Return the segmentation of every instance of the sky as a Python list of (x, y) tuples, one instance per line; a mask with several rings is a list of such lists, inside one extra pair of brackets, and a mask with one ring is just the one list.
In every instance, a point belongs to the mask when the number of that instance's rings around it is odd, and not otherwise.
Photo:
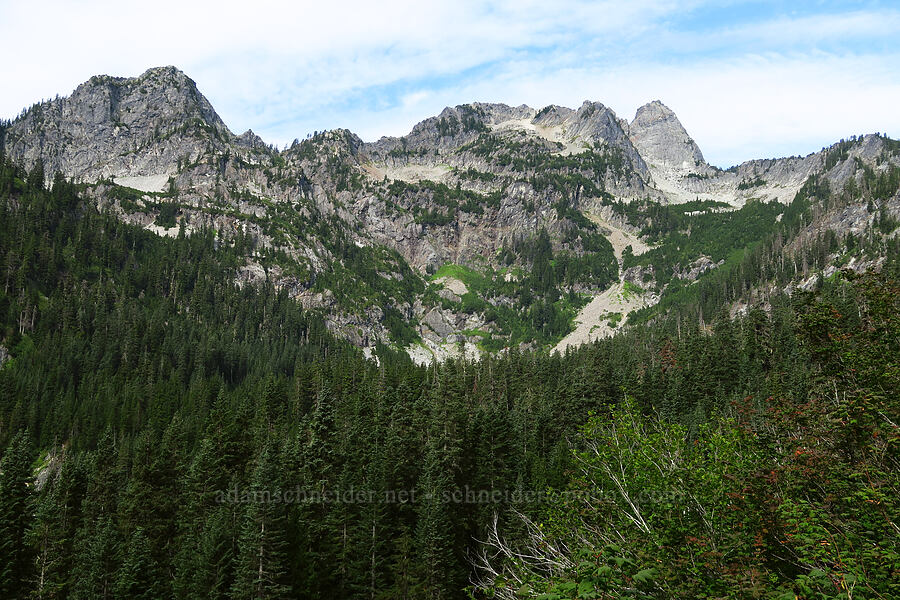
[(37, 9), (32, 2), (0, 0), (0, 52), (4, 59), (0, 117), (10, 119), (38, 100), (67, 94), (93, 75), (137, 76), (150, 67), (174, 64), (192, 78), (235, 134), (251, 128), (267, 142), (281, 146), (315, 131), (345, 127), (367, 140), (408, 133), (413, 125), (449, 106), (475, 101), (578, 107), (585, 99), (602, 102), (628, 121), (640, 105), (657, 98), (674, 110), (709, 162), (722, 168), (754, 158), (804, 155), (851, 135), (879, 132), (900, 138), (900, 2), (637, 0), (597, 1), (564, 0), (440, 1), (274, 1), (201, 3), (182, 0), (132, 3), (119, 0), (46, 0)]

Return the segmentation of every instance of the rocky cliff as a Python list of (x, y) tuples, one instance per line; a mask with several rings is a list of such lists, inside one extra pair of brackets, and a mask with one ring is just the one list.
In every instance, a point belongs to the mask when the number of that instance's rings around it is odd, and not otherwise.
[(235, 145), (236, 140), (192, 80), (172, 66), (149, 70), (137, 78), (97, 76), (82, 84), (69, 96), (34, 105), (8, 129), (5, 142), (6, 154), (15, 160), (29, 164), (41, 159), (48, 175), (58, 171), (79, 181), (94, 181), (108, 176), (123, 179), (140, 178), (130, 182), (161, 188), (182, 163), (189, 164), (210, 151)]
[(684, 128), (673, 111), (659, 101), (655, 100), (639, 108), (633, 120), (628, 126), (628, 135), (637, 150), (647, 163), (659, 169), (666, 169), (686, 175), (691, 174), (706, 174), (711, 170), (704, 159), (700, 149)]
[[(133, 78), (95, 76), (66, 97), (34, 105), (2, 129), (4, 154), (29, 168), (41, 162), (48, 182), (56, 172), (85, 184), (85, 195), (129, 221), (167, 235), (209, 226), (226, 237), (250, 238), (254, 249), (235, 278), (243, 284), (267, 279), (286, 289), (308, 308), (320, 311), (334, 330), (365, 347), (387, 338), (402, 345), (416, 339), (425, 353), (471, 352), (486, 340), (538, 344), (557, 339), (575, 309), (614, 284), (625, 285), (619, 273), (627, 238), (631, 248), (653, 249), (638, 237), (657, 227), (652, 210), (625, 208), (634, 201), (662, 206), (702, 199), (721, 212), (756, 200), (789, 203), (813, 174), (822, 174), (835, 190), (861, 178), (860, 164), (877, 172), (896, 162), (878, 135), (804, 157), (750, 161), (725, 171), (710, 166), (673, 111), (657, 100), (640, 108), (629, 124), (601, 103), (586, 101), (578, 109), (478, 103), (450, 107), (416, 125), (408, 135), (365, 143), (346, 129), (317, 134), (280, 153), (251, 132), (234, 136), (190, 78), (173, 67), (162, 67)], [(679, 278), (693, 280), (721, 264), (700, 253), (668, 268)], [(553, 258), (546, 273), (537, 274), (546, 253)], [(654, 273), (648, 266), (632, 272)]]

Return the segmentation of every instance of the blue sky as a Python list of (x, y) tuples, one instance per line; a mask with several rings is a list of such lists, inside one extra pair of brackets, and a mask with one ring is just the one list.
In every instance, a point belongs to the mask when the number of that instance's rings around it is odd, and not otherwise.
[(540, 107), (551, 103), (577, 107), (585, 98), (602, 102), (628, 120), (642, 103), (658, 98), (675, 110), (710, 162), (725, 167), (752, 158), (806, 154), (849, 135), (879, 131), (900, 138), (900, 4), (893, 2), (803, 2), (607, 1), (547, 0), (423, 2), (384, 0), (380, 2), (218, 2), (209, 4), (170, 0), (133, 6), (118, 0), (46, 1), (37, 15), (29, 3), (0, 0), (0, 49), (5, 57), (4, 84), (0, 90), (0, 115), (8, 119), (38, 99), (64, 95), (93, 74), (137, 75), (152, 66), (174, 64), (191, 76), (235, 133), (251, 128), (269, 142), (282, 145), (316, 130), (347, 127), (366, 140), (406, 133), (417, 122), (448, 106), (477, 100)]

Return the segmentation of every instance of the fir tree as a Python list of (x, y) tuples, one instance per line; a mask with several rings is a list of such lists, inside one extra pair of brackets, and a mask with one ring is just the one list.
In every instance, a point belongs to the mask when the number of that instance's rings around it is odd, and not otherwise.
[(26, 535), (32, 522), (32, 493), (33, 479), (31, 471), (31, 454), (29, 438), (25, 432), (18, 432), (11, 440), (0, 460), (0, 596), (11, 599), (27, 597), (31, 570), (31, 549), (27, 543)]
[(273, 442), (268, 442), (257, 459), (247, 492), (250, 496), (242, 519), (238, 550), (235, 578), (231, 596), (236, 599), (254, 599), (283, 598), (289, 591), (285, 581), (288, 570), (285, 505), (282, 498), (280, 453)]
[(118, 571), (115, 584), (115, 597), (153, 600), (163, 597), (163, 573), (153, 556), (150, 541), (144, 533), (143, 528), (137, 527), (128, 541), (123, 562)]

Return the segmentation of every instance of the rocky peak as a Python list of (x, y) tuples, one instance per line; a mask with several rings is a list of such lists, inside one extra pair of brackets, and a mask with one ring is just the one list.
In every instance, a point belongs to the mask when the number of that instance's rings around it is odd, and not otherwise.
[(440, 148), (457, 146), (477, 136), (478, 133), (486, 129), (487, 111), (483, 106), (465, 104), (452, 107), (447, 107), (436, 117), (429, 118), (416, 125), (408, 137), (411, 146), (419, 146), (423, 143), (433, 144)]
[(625, 134), (619, 125), (617, 117), (613, 111), (601, 103), (585, 100), (572, 117), (573, 126), (571, 132), (581, 136), (595, 139), (599, 141), (614, 142), (624, 138)]
[(535, 110), (524, 104), (514, 107), (500, 103), (490, 103), (476, 102), (467, 105), (476, 111), (476, 113), (482, 120), (485, 125), (494, 125), (512, 120), (530, 119), (534, 116)]
[(349, 130), (340, 128), (320, 132), (313, 136), (292, 145), (282, 153), (282, 157), (296, 164), (306, 163), (317, 164), (324, 167), (328, 162), (336, 158), (353, 162), (358, 161), (358, 155), (365, 145), (363, 141), (355, 134)]
[(533, 124), (548, 127), (562, 125), (574, 115), (575, 111), (566, 107), (555, 105), (548, 105), (537, 112), (533, 120)]
[(250, 129), (237, 137), (236, 141), (240, 144), (249, 148), (265, 148), (266, 145), (263, 139)]
[(673, 111), (658, 99), (647, 103), (637, 109), (635, 117), (632, 122), (636, 126), (645, 126), (661, 121), (673, 119), (677, 122), (677, 117)]
[[(96, 76), (77, 88), (70, 98), (63, 100), (75, 107), (81, 104), (91, 104), (99, 98), (109, 98), (109, 120), (127, 125), (137, 122), (163, 119), (182, 123), (191, 118), (199, 119), (207, 126), (223, 133), (228, 131), (226, 126), (207, 99), (200, 93), (195, 82), (176, 67), (167, 66), (152, 68), (135, 78)], [(102, 112), (96, 115), (98, 123), (104, 121)], [(138, 108), (148, 109), (145, 114), (138, 114)]]
[(444, 108), (437, 116), (428, 118), (416, 124), (408, 135), (401, 137), (382, 137), (377, 141), (367, 145), (369, 151), (375, 154), (391, 154), (394, 161), (409, 152), (424, 154), (436, 153), (453, 150), (473, 140), (482, 132), (488, 129), (487, 123), (491, 121), (498, 105), (473, 103)]
[(630, 161), (635, 170), (646, 179), (649, 175), (645, 162), (632, 143), (613, 110), (600, 103), (586, 100), (574, 114), (570, 116), (567, 134), (573, 138), (581, 138), (589, 141), (597, 145), (606, 145), (620, 149)]
[(677, 170), (686, 173), (699, 173), (705, 171), (706, 164), (700, 149), (686, 131), (673, 111), (657, 99), (637, 109), (634, 120), (628, 126), (629, 137), (634, 145), (647, 162), (660, 168)]
[(325, 132), (323, 135), (329, 147), (333, 152), (356, 156), (364, 145), (364, 142), (354, 133), (348, 129), (340, 128)]
[(27, 165), (42, 159), (49, 177), (57, 170), (70, 177), (86, 180), (109, 176), (142, 176), (174, 173), (180, 160), (196, 160), (214, 139), (223, 144), (234, 137), (192, 80), (175, 67), (156, 67), (135, 78), (96, 76), (77, 87), (71, 96), (34, 105), (8, 127), (5, 152), (13, 159)]

